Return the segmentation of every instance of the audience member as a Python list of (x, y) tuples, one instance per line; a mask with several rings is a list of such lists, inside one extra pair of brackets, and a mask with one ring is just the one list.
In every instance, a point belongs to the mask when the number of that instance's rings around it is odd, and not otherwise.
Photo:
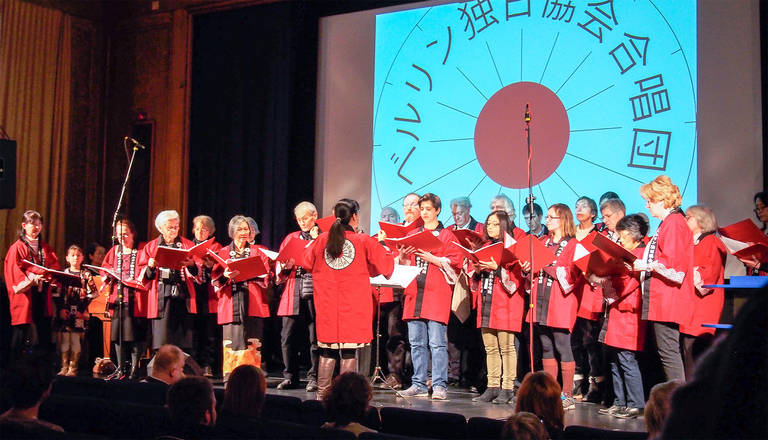
[(540, 418), (551, 439), (561, 439), (564, 426), (564, 412), (561, 400), (561, 387), (555, 378), (543, 371), (539, 371), (526, 375), (518, 391), (515, 412), (531, 412)]
[(180, 348), (174, 345), (167, 344), (161, 347), (158, 351), (153, 360), (153, 364), (151, 374), (144, 380), (149, 383), (158, 383), (170, 386), (185, 376), (183, 372), (185, 364), (186, 357)]
[(251, 437), (255, 435), (254, 431), (260, 429), (259, 417), (265, 401), (266, 389), (266, 378), (262, 370), (252, 365), (243, 364), (237, 367), (232, 371), (226, 384), (223, 403), (217, 420), (216, 429), (217, 438), (240, 438)]
[(651, 389), (648, 401), (646, 404), (644, 416), (649, 439), (653, 439), (660, 435), (670, 411), (672, 395), (675, 390), (681, 385), (681, 382), (673, 380), (654, 385)]
[(376, 432), (360, 423), (362, 422), (372, 396), (372, 389), (367, 379), (363, 376), (354, 372), (347, 372), (336, 377), (329, 392), (324, 399), (328, 422), (323, 425), (324, 428), (334, 428), (349, 431), (358, 436), (364, 432)]
[(544, 440), (549, 439), (549, 435), (542, 422), (539, 417), (532, 413), (523, 411), (514, 414), (507, 419), (503, 427), (501, 437), (502, 439), (517, 440)]
[(4, 387), (11, 401), (11, 408), (0, 416), (0, 438), (44, 438), (51, 437), (64, 432), (63, 428), (58, 425), (38, 419), (39, 410), (41, 405), (50, 395), (53, 375), (50, 365), (45, 358), (37, 356), (36, 357), (20, 358), (8, 371)]
[(706, 438), (766, 438), (768, 434), (768, 369), (765, 364), (768, 357), (768, 331), (765, 326), (768, 321), (768, 288), (764, 288), (751, 294), (751, 298), (741, 309), (730, 331), (707, 353), (701, 356), (691, 380), (676, 390), (672, 398), (671, 411), (663, 430), (663, 438), (701, 439)]
[(193, 376), (180, 379), (170, 386), (167, 396), (167, 406), (171, 423), (172, 432), (174, 436), (184, 439), (195, 439), (212, 437), (212, 428), (216, 422), (216, 400), (211, 382), (203, 377)]

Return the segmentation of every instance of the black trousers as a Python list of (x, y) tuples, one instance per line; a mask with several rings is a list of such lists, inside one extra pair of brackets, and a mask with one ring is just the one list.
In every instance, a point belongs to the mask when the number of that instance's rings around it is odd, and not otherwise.
[(576, 373), (586, 376), (601, 377), (605, 377), (605, 365), (603, 347), (598, 338), (602, 327), (602, 320), (594, 321), (578, 317), (571, 335), (571, 343), (574, 360), (576, 363)]
[(217, 323), (217, 315), (214, 313), (200, 313), (198, 308), (198, 313), (193, 315), (194, 329), (194, 345), (192, 354), (194, 358), (202, 368), (218, 366), (222, 363), (216, 361), (221, 357), (222, 337), (222, 328)]
[(299, 352), (302, 351), (301, 342), (303, 332), (308, 332), (309, 342), (309, 355), (311, 366), (307, 374), (308, 379), (317, 380), (318, 351), (317, 340), (315, 328), (315, 310), (312, 296), (300, 300), (299, 309), (299, 314), (291, 316), (284, 316), (282, 322), (281, 340), (283, 360), (285, 367), (283, 374), (284, 378), (296, 382), (300, 381), (299, 374)]

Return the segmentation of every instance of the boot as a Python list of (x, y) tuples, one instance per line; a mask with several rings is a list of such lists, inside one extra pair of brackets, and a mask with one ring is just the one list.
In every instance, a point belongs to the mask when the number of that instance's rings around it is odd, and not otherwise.
[(584, 399), (588, 402), (593, 403), (598, 403), (602, 401), (605, 393), (605, 381), (604, 377), (594, 377), (590, 376), (589, 381), (589, 389)]
[(69, 351), (64, 352), (63, 350), (61, 353), (61, 365), (62, 365), (61, 369), (58, 374), (59, 375), (66, 375), (68, 371), (69, 367), (69, 363), (70, 353)]
[(323, 400), (331, 385), (333, 374), (336, 364), (336, 358), (321, 357), (319, 358), (318, 373), (318, 388), (316, 396), (317, 400)]
[(340, 364), (340, 374), (342, 374), (349, 371), (354, 372), (358, 371), (357, 370), (357, 362), (356, 358), (352, 357), (354, 358), (347, 358), (349, 359), (342, 358)]
[(138, 379), (139, 353), (137, 347), (133, 347), (131, 351), (131, 361), (130, 368), (129, 379), (135, 380)]
[(501, 391), (498, 396), (494, 399), (493, 398), (492, 403), (497, 404), (506, 404), (510, 402), (514, 397), (513, 390), (507, 389), (501, 389)]
[(490, 402), (497, 398), (501, 391), (500, 387), (488, 387), (481, 395), (473, 398), (472, 400), (478, 402)]
[(72, 352), (69, 364), (69, 368), (66, 374), (66, 376), (76, 376), (78, 371), (78, 365), (80, 354), (80, 352)]

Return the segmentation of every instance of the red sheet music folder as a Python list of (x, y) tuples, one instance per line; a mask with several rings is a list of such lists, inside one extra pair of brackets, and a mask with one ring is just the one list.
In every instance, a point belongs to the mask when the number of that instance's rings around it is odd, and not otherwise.
[(229, 259), (225, 260), (212, 251), (207, 252), (216, 262), (224, 267), (228, 268), (230, 272), (238, 271), (239, 273), (231, 279), (233, 282), (240, 282), (250, 280), (259, 277), (268, 273), (268, 269), (265, 265), (261, 255), (256, 255), (245, 258), (234, 260)]
[(423, 221), (420, 217), (407, 225), (397, 223), (391, 223), (380, 221), (379, 223), (380, 229), (386, 233), (387, 238), (400, 238), (404, 237), (411, 231), (419, 228), (423, 226)]
[(418, 233), (401, 238), (395, 239), (386, 239), (385, 242), (390, 249), (394, 249), (398, 246), (412, 246), (427, 252), (431, 252), (442, 248), (443, 242), (436, 237), (431, 230), (425, 230)]

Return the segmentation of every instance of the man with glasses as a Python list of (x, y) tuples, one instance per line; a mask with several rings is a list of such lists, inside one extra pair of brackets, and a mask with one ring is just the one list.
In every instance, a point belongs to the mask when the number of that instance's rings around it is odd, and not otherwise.
[(623, 202), (617, 198), (612, 198), (602, 201), (600, 207), (601, 217), (604, 226), (597, 230), (615, 242), (619, 242), (619, 236), (616, 230), (616, 224), (625, 216), (626, 208)]

